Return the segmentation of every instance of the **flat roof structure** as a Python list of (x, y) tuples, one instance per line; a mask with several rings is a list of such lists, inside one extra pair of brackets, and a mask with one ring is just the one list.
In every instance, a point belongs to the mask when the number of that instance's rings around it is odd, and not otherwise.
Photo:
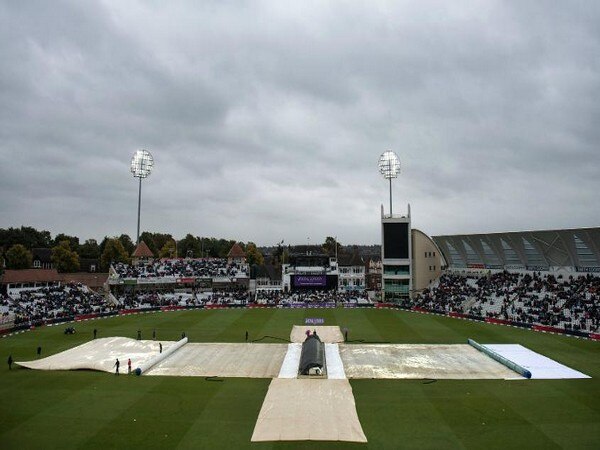
[(500, 233), (472, 234), (440, 236), (434, 236), (433, 239), (442, 252), (450, 268), (490, 269), (544, 271), (564, 269), (579, 272), (600, 272), (600, 227), (590, 228), (510, 232)]

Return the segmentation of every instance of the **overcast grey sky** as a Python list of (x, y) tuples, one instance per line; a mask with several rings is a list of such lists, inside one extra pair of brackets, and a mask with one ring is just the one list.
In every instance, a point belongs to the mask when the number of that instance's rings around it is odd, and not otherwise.
[(596, 226), (600, 223), (600, 2), (592, 1), (281, 1), (22, 1), (0, 2), (0, 227), (27, 225), (88, 239), (127, 233), (136, 238), (137, 183), (128, 170), (132, 154), (141, 147), (153, 153), (156, 169), (143, 184), (142, 230), (251, 240), (260, 244), (322, 242), (328, 234), (344, 243), (379, 243), (381, 203), (388, 209), (388, 184), (377, 171), (378, 156), (389, 148), (399, 155), (403, 171), (394, 184), (394, 212), (404, 212), (411, 203), (413, 225), (430, 235)]

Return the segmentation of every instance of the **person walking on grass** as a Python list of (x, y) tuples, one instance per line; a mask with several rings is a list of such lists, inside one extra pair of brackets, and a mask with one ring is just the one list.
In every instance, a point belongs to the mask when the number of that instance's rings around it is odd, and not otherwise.
[(7, 362), (8, 362), (9, 370), (12, 370), (12, 366), (13, 360), (12, 355), (9, 355)]
[(42, 350), (41, 346), (38, 346), (37, 349), (37, 357), (39, 358), (41, 355)]
[(115, 375), (119, 376), (119, 371), (120, 363), (118, 358), (117, 358), (115, 363), (114, 366), (116, 368)]
[(94, 328), (93, 333), (93, 338), (96, 339), (97, 335), (97, 330), (98, 329)]

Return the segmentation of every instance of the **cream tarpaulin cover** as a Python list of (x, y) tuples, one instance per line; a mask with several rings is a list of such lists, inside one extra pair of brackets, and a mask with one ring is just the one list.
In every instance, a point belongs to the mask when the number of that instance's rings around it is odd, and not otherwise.
[[(73, 348), (51, 356), (32, 361), (16, 362), (18, 365), (32, 369), (43, 370), (69, 370), (86, 369), (110, 372), (114, 372), (116, 359), (120, 359), (120, 372), (127, 372), (127, 360), (131, 357), (132, 365), (132, 370), (159, 354), (159, 341), (139, 340), (122, 337), (108, 337), (93, 340)], [(176, 343), (171, 341), (162, 341), (163, 352)]]
[(311, 332), (316, 331), (319, 338), (323, 343), (335, 343), (344, 342), (344, 338), (340, 329), (339, 326), (312, 326), (308, 325), (304, 326), (294, 325), (290, 335), (290, 341), (294, 343), (303, 343), (307, 337), (306, 332), (309, 331)]
[(165, 376), (207, 376), (261, 378), (272, 378), (277, 377), (288, 348), (288, 344), (202, 343), (188, 343), (169, 357), (153, 366), (145, 374), (149, 376), (158, 375)]
[(351, 386), (347, 380), (311, 379), (289, 379), (277, 378), (272, 380), (258, 417), (251, 440), (255, 442), (264, 441), (287, 441), (304, 440), (329, 441), (367, 442), (358, 417)]
[(524, 379), (520, 375), (467, 344), (438, 345), (416, 344), (366, 344), (348, 345), (340, 344), (339, 349), (347, 378), (353, 379), (368, 378), (382, 378), (386, 379), (409, 378), (421, 379), (425, 378), (448, 379)]

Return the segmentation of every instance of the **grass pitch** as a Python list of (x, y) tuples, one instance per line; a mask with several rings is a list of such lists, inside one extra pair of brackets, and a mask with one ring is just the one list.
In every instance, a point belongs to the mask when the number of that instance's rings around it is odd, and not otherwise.
[[(0, 371), (0, 448), (155, 448), (300, 449), (461, 448), (600, 449), (600, 343), (494, 325), (385, 309), (314, 309), (310, 310), (242, 309), (236, 310), (206, 310), (143, 314), (76, 323), (76, 335), (63, 335), (66, 325), (42, 328), (0, 340), (0, 352), (5, 362)], [(259, 342), (283, 342), (274, 338), (288, 339), (293, 324), (303, 324), (306, 317), (325, 318), (325, 324), (349, 328), (349, 341), (408, 343), (463, 343), (470, 337), (481, 343), (518, 343), (593, 377), (579, 380), (351, 380), (358, 413), (369, 444), (318, 442), (291, 442), (251, 443), (250, 438), (270, 381), (266, 379), (221, 379), (117, 376), (87, 371), (46, 372), (15, 368), (9, 372), (6, 360), (10, 353), (16, 361), (34, 359), (37, 346), (42, 345), (42, 357), (59, 352), (92, 339), (92, 329), (98, 328), (98, 337), (117, 336), (136, 337), (139, 328), (144, 339), (150, 339), (155, 328), (158, 340), (178, 340), (184, 330), (191, 342), (244, 342), (246, 329), (251, 340), (269, 336)], [(311, 399), (307, 399), (306, 412), (310, 414)]]

